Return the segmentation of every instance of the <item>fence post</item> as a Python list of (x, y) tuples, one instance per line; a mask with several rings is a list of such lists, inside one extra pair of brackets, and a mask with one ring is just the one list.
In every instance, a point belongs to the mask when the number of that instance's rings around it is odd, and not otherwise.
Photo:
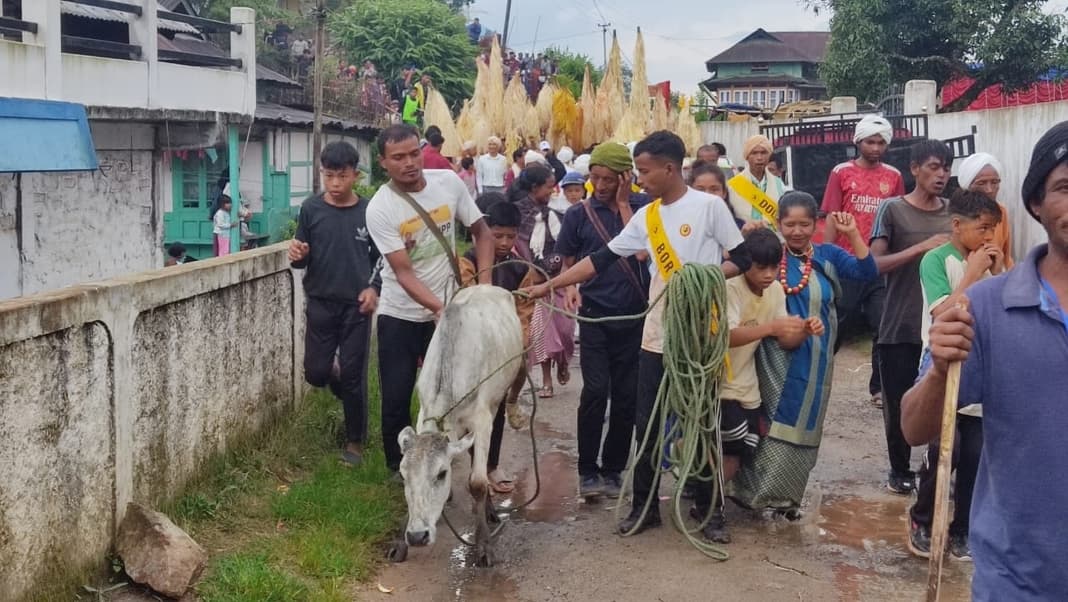
[(61, 10), (61, 0), (37, 0), (22, 3), (22, 19), (37, 24), (37, 33), (23, 32), (23, 43), (43, 46), (45, 59), (45, 71), (43, 75), (45, 84), (45, 98), (51, 100), (63, 100), (63, 92)]

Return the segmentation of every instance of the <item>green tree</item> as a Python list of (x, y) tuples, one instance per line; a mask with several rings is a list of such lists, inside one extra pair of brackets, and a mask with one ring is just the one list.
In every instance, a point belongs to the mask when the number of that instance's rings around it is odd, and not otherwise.
[(576, 99), (580, 97), (586, 67), (589, 66), (591, 70), (591, 81), (598, 86), (603, 76), (601, 69), (594, 66), (589, 57), (583, 54), (576, 53), (569, 50), (555, 47), (549, 47), (544, 52), (549, 59), (557, 62), (557, 85), (568, 88)]
[(397, 78), (405, 64), (415, 64), (418, 70), (431, 76), (437, 88), (453, 106), (471, 95), (476, 71), (474, 61), (479, 49), (468, 41), (463, 17), (439, 0), (361, 0), (330, 15), (328, 25), (334, 45), (344, 51), (353, 63), (368, 59), (374, 62), (379, 73), (389, 79)]
[(932, 79), (941, 87), (957, 77), (966, 76), (974, 79), (973, 85), (944, 111), (961, 110), (971, 104), (985, 88), (1000, 83), (1007, 92), (1025, 88), (1051, 69), (1063, 65), (1068, 52), (1068, 32), (1064, 16), (1043, 13), (1044, 0), (972, 0), (968, 2), (957, 0), (815, 0), (807, 3), (814, 9), (831, 10), (831, 40), (821, 74), (833, 95), (851, 95), (865, 101), (877, 101), (890, 84), (916, 79)]

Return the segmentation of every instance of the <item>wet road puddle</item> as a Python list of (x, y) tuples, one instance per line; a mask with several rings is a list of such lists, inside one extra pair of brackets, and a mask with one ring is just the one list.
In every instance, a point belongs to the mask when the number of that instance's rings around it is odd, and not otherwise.
[[(528, 506), (519, 512), (519, 516), (530, 522), (560, 523), (574, 517), (578, 507), (577, 490), (577, 472), (575, 460), (571, 455), (561, 451), (551, 451), (540, 455), (538, 464), (540, 477), (540, 490), (537, 498)], [(533, 495), (536, 485), (533, 469), (526, 469), (523, 473), (512, 496), (513, 503), (521, 503)]]
[(907, 535), (907, 511), (909, 500), (905, 498), (886, 501), (879, 501), (852, 496), (832, 496), (828, 495), (819, 508), (820, 516), (819, 524), (821, 543), (833, 543), (871, 553), (889, 548), (903, 554), (907, 553), (905, 542)]
[[(449, 561), (449, 597), (458, 601), (492, 602), (518, 599), (518, 584), (505, 574), (505, 570), (501, 568), (479, 568), (475, 566), (475, 556), (471, 548), (461, 543), (452, 548)], [(473, 533), (465, 533), (465, 537), (472, 537)]]

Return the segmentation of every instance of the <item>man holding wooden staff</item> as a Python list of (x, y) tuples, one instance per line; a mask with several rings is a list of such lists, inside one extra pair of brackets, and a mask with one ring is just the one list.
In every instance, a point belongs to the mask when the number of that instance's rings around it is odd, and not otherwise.
[(1068, 436), (1068, 243), (1068, 122), (1061, 122), (1046, 133), (1036, 144), (1022, 189), (1026, 210), (1045, 228), (1050, 242), (1035, 247), (1014, 270), (979, 283), (966, 290), (970, 308), (951, 307), (938, 314), (930, 331), (931, 359), (918, 383), (903, 397), (901, 427), (909, 444), (920, 445), (939, 437), (944, 402), (951, 363), (962, 362), (957, 405), (979, 404), (983, 407), (984, 443), (972, 504), (970, 541), (974, 563), (973, 600), (1053, 600), (1068, 597)]

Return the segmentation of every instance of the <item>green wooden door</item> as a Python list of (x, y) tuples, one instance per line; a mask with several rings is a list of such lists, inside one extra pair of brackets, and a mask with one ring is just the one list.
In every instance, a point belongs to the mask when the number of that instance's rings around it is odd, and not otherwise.
[(227, 155), (225, 147), (201, 151), (188, 151), (184, 158), (175, 154), (171, 160), (172, 186), (172, 210), (164, 214), (164, 246), (180, 241), (187, 249), (188, 254), (198, 259), (204, 259), (213, 256), (211, 210), (218, 188), (217, 184), (221, 175), (226, 174), (228, 168)]

